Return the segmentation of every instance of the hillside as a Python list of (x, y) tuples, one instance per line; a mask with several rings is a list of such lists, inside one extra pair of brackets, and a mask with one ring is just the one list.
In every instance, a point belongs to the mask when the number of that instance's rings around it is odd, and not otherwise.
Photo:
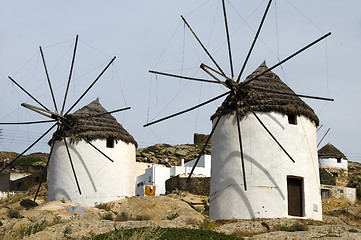
[[(173, 166), (180, 165), (182, 159), (186, 160), (184, 161), (191, 160), (197, 158), (199, 153), (203, 147), (203, 145), (189, 144), (174, 145), (162, 144), (157, 144), (144, 148), (138, 148), (136, 152), (136, 160), (139, 162), (165, 163), (165, 158), (169, 164)], [(48, 155), (47, 153), (34, 153), (22, 156), (20, 159), (15, 162), (14, 166), (45, 166)], [(8, 162), (15, 158), (18, 154), (14, 152), (10, 152), (0, 151), (0, 162), (5, 160)], [(205, 154), (210, 154), (211, 147), (209, 146), (206, 147)]]
[[(186, 160), (184, 161), (191, 160), (197, 158), (199, 153), (203, 149), (203, 145), (190, 144), (174, 145), (173, 146), (166, 144), (157, 144), (150, 147), (137, 149), (137, 153), (136, 157), (137, 161), (141, 162), (145, 162), (164, 163), (166, 158), (170, 165), (180, 165), (182, 159)], [(212, 149), (208, 145), (205, 151), (205, 154), (210, 154)]]

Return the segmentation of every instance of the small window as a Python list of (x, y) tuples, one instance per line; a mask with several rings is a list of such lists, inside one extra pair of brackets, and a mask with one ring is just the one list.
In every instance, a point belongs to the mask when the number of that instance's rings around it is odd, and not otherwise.
[(344, 190), (342, 189), (340, 189), (340, 193), (344, 193)]
[(297, 116), (294, 114), (289, 114), (288, 116), (288, 120), (289, 124), (296, 125), (297, 125)]
[(110, 137), (111, 138), (107, 138), (106, 147), (109, 148), (114, 148), (114, 138)]
[(337, 158), (337, 163), (341, 163), (341, 158)]
[(149, 182), (151, 182), (151, 176), (149, 176)]

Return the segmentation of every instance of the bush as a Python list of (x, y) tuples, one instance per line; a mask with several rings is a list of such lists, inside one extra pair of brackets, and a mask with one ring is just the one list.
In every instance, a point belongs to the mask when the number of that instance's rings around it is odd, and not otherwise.
[(149, 215), (137, 215), (135, 219), (135, 220), (139, 221), (150, 220), (151, 219)]
[(289, 230), (290, 232), (299, 231), (308, 231), (309, 229), (307, 224), (305, 223), (296, 222), (296, 223), (291, 226)]
[(354, 176), (350, 176), (349, 179), (349, 183), (348, 181), (347, 187), (354, 188), (356, 188), (356, 195), (357, 199), (361, 199), (361, 178), (359, 177)]
[(37, 162), (42, 162), (43, 160), (39, 158), (33, 157), (24, 157), (22, 158), (21, 158), (15, 161), (15, 164), (26, 166), (32, 165)]
[(22, 217), (19, 211), (14, 209), (10, 209), (8, 213), (8, 216), (11, 218), (22, 218)]
[(167, 216), (168, 221), (169, 220), (172, 220), (178, 217), (180, 215), (178, 213), (174, 213)]
[(298, 222), (294, 223), (292, 221), (292, 225), (280, 225), (276, 226), (276, 230), (291, 232), (300, 231), (308, 231), (308, 227), (307, 223), (302, 223)]
[(113, 217), (111, 212), (108, 212), (102, 215), (102, 219), (107, 220), (113, 220)]
[(20, 228), (20, 232), (21, 236), (24, 236), (33, 234), (43, 230), (50, 225), (46, 220), (41, 221), (43, 222), (38, 223), (25, 225)]
[(115, 220), (116, 221), (127, 221), (131, 219), (131, 215), (130, 217), (129, 214), (127, 212), (123, 211), (123, 212), (120, 213), (122, 214), (118, 214)]
[(56, 216), (51, 223), (45, 220), (43, 220), (39, 223), (38, 223), (23, 225), (19, 228), (20, 234), (22, 236), (30, 235), (38, 232), (41, 231), (50, 226), (52, 226), (62, 222), (60, 216)]
[(261, 225), (267, 229), (267, 230), (271, 230), (270, 229), (269, 223), (268, 225), (267, 223), (263, 221), (262, 223), (261, 221)]
[(216, 227), (222, 225), (219, 223), (211, 222), (208, 220), (204, 220), (203, 223), (199, 224), (198, 226), (200, 230), (211, 231), (215, 229)]
[(96, 204), (95, 207), (99, 209), (103, 209), (107, 211), (110, 211), (111, 209), (111, 208), (108, 204), (104, 203), (99, 203), (101, 204)]

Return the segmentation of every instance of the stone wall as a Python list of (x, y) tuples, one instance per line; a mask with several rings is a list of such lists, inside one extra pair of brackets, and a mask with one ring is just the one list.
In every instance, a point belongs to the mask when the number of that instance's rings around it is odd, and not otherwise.
[(327, 192), (327, 194), (322, 194), (323, 198), (326, 196), (329, 198), (338, 199), (344, 199), (353, 202), (357, 201), (356, 200), (356, 189), (354, 188), (343, 187), (337, 186), (325, 185), (321, 184), (321, 193), (323, 193)]
[(321, 179), (321, 183), (324, 184), (340, 186), (345, 187), (347, 186), (349, 179), (347, 170), (341, 168), (331, 167), (321, 167), (320, 170), (320, 177), (324, 177), (321, 174), (321, 169), (327, 171), (333, 175), (335, 179), (335, 183), (333, 184), (327, 183), (323, 183), (322, 178)]
[(335, 176), (326, 169), (324, 168), (320, 168), (319, 170), (320, 178), (320, 182), (321, 184), (330, 185), (336, 185), (336, 180)]
[[(195, 133), (194, 136), (194, 144), (199, 145), (204, 145), (206, 142), (209, 136), (210, 135), (202, 134)], [(211, 145), (211, 138), (210, 141), (209, 140), (208, 144)]]
[(170, 193), (174, 190), (180, 190), (189, 192), (193, 194), (201, 195), (205, 196), (209, 196), (210, 178), (208, 177), (191, 177), (191, 178), (188, 183), (186, 183), (187, 179), (187, 176), (178, 175), (178, 176), (171, 177), (171, 178), (166, 181), (166, 194)]
[(46, 173), (41, 171), (41, 172), (32, 173), (32, 174), (25, 177), (14, 180), (9, 182), (9, 190), (12, 191), (25, 191), (29, 190), (32, 186), (38, 185), (42, 179), (46, 179), (47, 176)]

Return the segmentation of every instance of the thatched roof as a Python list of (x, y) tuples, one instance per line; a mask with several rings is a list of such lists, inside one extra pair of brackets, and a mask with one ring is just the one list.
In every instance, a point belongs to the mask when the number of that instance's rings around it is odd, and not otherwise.
[[(287, 115), (292, 114), (300, 116), (302, 115), (308, 118), (318, 126), (319, 120), (311, 107), (310, 107), (297, 96), (285, 95), (263, 91), (261, 89), (295, 94), (276, 74), (270, 71), (254, 80), (248, 84), (244, 85), (247, 81), (268, 69), (264, 61), (254, 72), (247, 77), (245, 81), (237, 85), (240, 92), (243, 97), (243, 99), (247, 101), (248, 105), (242, 100), (236, 103), (234, 96), (231, 94), (229, 95), (211, 118), (211, 119), (235, 112), (237, 104), (241, 117), (245, 116), (251, 109), (257, 112), (276, 112)], [(254, 89), (251, 87), (258, 88), (260, 89)]]
[[(120, 140), (127, 143), (133, 143), (137, 148), (137, 143), (134, 139), (111, 114), (106, 114), (99, 116), (93, 116), (95, 115), (108, 112), (100, 103), (98, 98), (89, 104), (78, 110), (72, 114), (68, 115), (67, 118), (72, 126), (72, 128), (66, 128), (65, 131), (66, 137), (70, 137), (72, 141), (76, 142), (80, 140), (79, 136), (75, 133), (81, 134), (80, 135), (90, 141), (98, 139), (103, 139), (112, 138), (116, 141)], [(61, 138), (62, 134), (59, 130), (53, 134), (53, 138), (48, 142), (51, 143), (55, 139), (57, 140)]]
[(339, 158), (347, 160), (346, 156), (339, 150), (335, 147), (332, 144), (328, 143), (318, 151), (318, 158), (321, 159), (335, 158)]

